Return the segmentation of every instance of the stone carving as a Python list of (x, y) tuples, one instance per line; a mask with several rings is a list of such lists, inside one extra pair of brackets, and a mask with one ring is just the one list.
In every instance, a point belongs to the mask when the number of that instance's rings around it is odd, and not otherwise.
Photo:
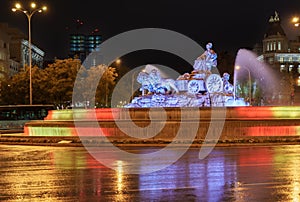
[(280, 21), (279, 14), (276, 10), (275, 12), (275, 16), (273, 17), (274, 16), (270, 16), (269, 22), (279, 22)]
[(206, 72), (207, 71), (212, 71), (210, 70), (214, 67), (217, 67), (217, 55), (213, 49), (212, 48), (212, 43), (208, 43), (206, 46), (206, 51), (195, 60), (194, 65), (194, 70), (196, 70), (196, 72), (200, 72), (202, 71)]
[(152, 69), (149, 74), (146, 72), (140, 72), (137, 78), (137, 80), (142, 86), (140, 90), (144, 93), (145, 89), (146, 91), (147, 89), (148, 93), (152, 93), (157, 94), (157, 93), (162, 94), (178, 93), (179, 92), (175, 84), (175, 80), (171, 79), (165, 79), (161, 77), (159, 71), (156, 69)]
[(131, 108), (136, 107), (191, 107), (232, 106), (236, 104), (245, 106), (248, 105), (243, 99), (234, 97), (234, 87), (229, 81), (230, 76), (228, 73), (224, 73), (222, 78), (220, 75), (211, 73), (212, 68), (217, 68), (217, 54), (212, 49), (212, 43), (208, 43), (206, 46), (206, 51), (195, 60), (194, 69), (191, 73), (185, 73), (179, 76), (176, 80), (169, 78), (162, 78), (158, 68), (151, 65), (148, 66), (155, 67), (150, 71), (141, 71), (136, 79), (141, 85), (140, 91), (142, 91), (142, 96), (136, 97), (127, 105), (125, 107)]
[(228, 95), (232, 95), (234, 92), (234, 87), (229, 81), (230, 76), (229, 74), (225, 72), (223, 75), (222, 79), (223, 83), (223, 87), (224, 93)]

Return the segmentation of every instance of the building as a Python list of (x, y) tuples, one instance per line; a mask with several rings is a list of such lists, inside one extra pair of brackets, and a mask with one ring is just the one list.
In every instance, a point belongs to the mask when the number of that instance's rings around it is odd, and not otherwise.
[(10, 62), (10, 46), (9, 48), (10, 42), (10, 38), (8, 34), (8, 33), (1, 29), (0, 30), (0, 79), (8, 75), (9, 74)]
[[(288, 38), (284, 30), (281, 25), (281, 21), (278, 13), (275, 11), (275, 15), (270, 17), (268, 23), (267, 29), (265, 33), (261, 43), (255, 44), (253, 51), (258, 55), (258, 59), (267, 63), (276, 71), (281, 79), (280, 84), (276, 84), (278, 89), (277, 92), (278, 93), (275, 97), (279, 104), (286, 104), (290, 103), (293, 104), (295, 103), (300, 104), (300, 35), (296, 40), (292, 40)], [(287, 74), (279, 74), (281, 73), (289, 73)], [(291, 82), (287, 81), (290, 80)]]
[[(43, 66), (44, 58), (45, 54), (44, 51), (43, 51), (36, 46), (32, 44), (31, 43), (31, 48), (32, 62), (32, 66), (37, 66), (40, 68), (44, 67)], [(20, 50), (21, 56), (21, 63), (24, 68), (25, 65), (29, 65), (29, 42), (26, 40), (21, 40), (21, 52)]]
[(75, 34), (71, 34), (70, 37), (70, 46), (69, 57), (73, 57), (72, 58), (76, 57), (78, 58), (82, 61), (84, 61), (87, 56), (92, 52), (95, 51), (99, 51), (99, 46), (102, 42), (102, 37), (103, 36), (94, 34), (94, 35)]
[[(288, 72), (292, 75), (296, 82), (299, 77), (300, 73), (300, 35), (296, 40), (292, 40), (288, 39), (281, 25), (281, 21), (277, 12), (275, 12), (275, 16), (271, 16), (268, 23), (268, 27), (261, 44), (255, 44), (253, 51), (259, 55), (258, 59), (266, 62), (272, 66), (276, 70), (283, 72), (283, 71)], [(296, 85), (300, 86), (300, 84), (296, 83)]]
[[(0, 77), (11, 76), (19, 72), (20, 70), (24, 69), (25, 65), (29, 65), (29, 51), (28, 41), (24, 40), (25, 36), (21, 31), (15, 28), (9, 27), (7, 23), (0, 23)], [(36, 46), (32, 44), (32, 66), (36, 65), (42, 68), (44, 59), (45, 53), (40, 49)]]

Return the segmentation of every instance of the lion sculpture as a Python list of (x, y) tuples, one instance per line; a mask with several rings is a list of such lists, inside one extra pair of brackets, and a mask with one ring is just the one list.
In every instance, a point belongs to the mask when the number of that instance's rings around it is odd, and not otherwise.
[(160, 94), (178, 93), (179, 92), (175, 84), (175, 80), (167, 78), (162, 78), (160, 75), (159, 71), (157, 69), (153, 69), (149, 72), (151, 73), (144, 72), (140, 72), (137, 78), (137, 81), (143, 86), (139, 89), (144, 93), (145, 89), (146, 90), (151, 93)]

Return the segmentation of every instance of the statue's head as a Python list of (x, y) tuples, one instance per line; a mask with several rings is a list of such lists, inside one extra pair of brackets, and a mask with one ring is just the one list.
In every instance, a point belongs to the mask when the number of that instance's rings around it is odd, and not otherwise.
[(208, 43), (207, 43), (206, 47), (207, 49), (211, 49), (212, 47), (212, 43), (210, 42)]
[(157, 80), (158, 79), (160, 78), (160, 75), (158, 70), (156, 69), (152, 69), (149, 74), (152, 78), (153, 79)]

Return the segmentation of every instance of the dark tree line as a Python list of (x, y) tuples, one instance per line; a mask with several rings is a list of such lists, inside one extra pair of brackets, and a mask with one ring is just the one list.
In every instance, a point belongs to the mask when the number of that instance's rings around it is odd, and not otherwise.
[[(69, 58), (70, 59), (56, 60), (53, 64), (49, 64), (45, 69), (41, 69), (36, 66), (32, 67), (32, 94), (33, 104), (52, 104), (61, 106), (71, 102), (74, 89), (74, 84), (76, 79), (80, 78), (82, 82), (77, 87), (83, 89), (78, 92), (83, 92), (76, 101), (81, 102), (88, 101), (92, 99), (100, 106), (110, 105), (110, 95), (118, 75), (115, 68), (104, 65), (100, 65), (95, 67), (91, 67), (87, 69), (83, 67), (80, 60)], [(1, 97), (0, 101), (2, 105), (13, 104), (29, 104), (29, 67), (25, 67), (25, 70), (18, 73), (10, 78), (6, 78), (1, 81)], [(89, 95), (89, 81), (92, 81), (95, 76), (100, 74), (103, 75), (96, 86), (96, 94), (95, 98), (92, 98), (92, 95)]]

